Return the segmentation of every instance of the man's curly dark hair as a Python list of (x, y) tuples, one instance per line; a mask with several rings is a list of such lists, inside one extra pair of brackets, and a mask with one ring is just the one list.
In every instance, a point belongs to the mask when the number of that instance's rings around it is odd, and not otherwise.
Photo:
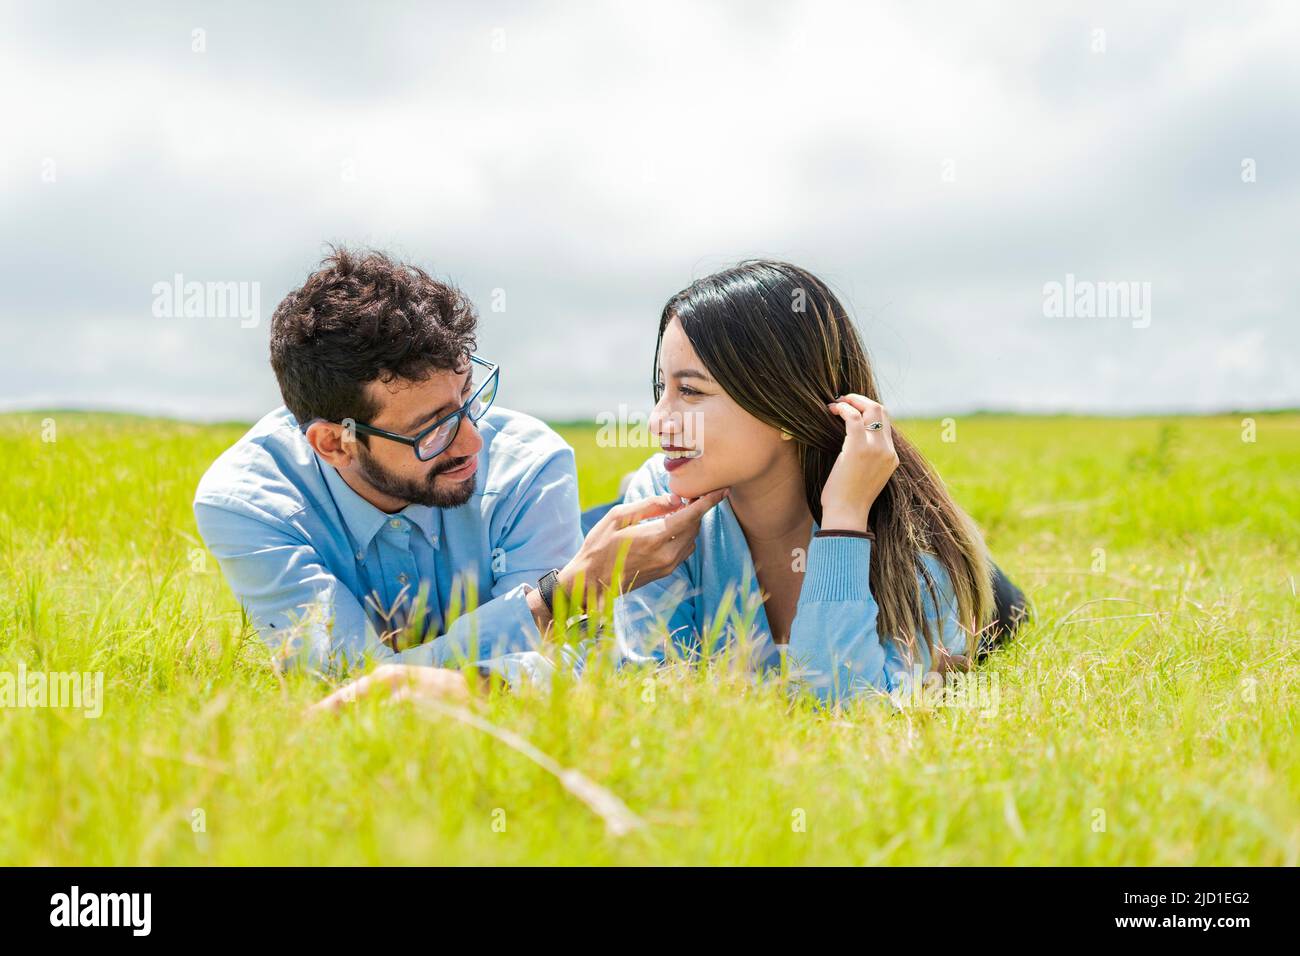
[(347, 418), (368, 423), (380, 410), (363, 390), (369, 381), (422, 380), (436, 370), (461, 370), (476, 346), (477, 313), (471, 301), (457, 287), (435, 280), (417, 266), (396, 262), (380, 251), (355, 252), (332, 246), (329, 254), (299, 288), (289, 293), (277, 307), (271, 319), (270, 345), (271, 361), (285, 405), (302, 425), (318, 418), (338, 423)]

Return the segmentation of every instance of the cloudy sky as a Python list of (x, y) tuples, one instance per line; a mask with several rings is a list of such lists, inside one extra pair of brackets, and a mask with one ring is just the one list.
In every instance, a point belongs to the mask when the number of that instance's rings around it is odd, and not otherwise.
[[(276, 303), (314, 267), (328, 242), (381, 247), (462, 285), (482, 310), (480, 352), (503, 364), (502, 403), (541, 415), (577, 419), (647, 401), (656, 321), (664, 300), (695, 278), (747, 256), (785, 257), (825, 277), (849, 304), (879, 371), (886, 405), (900, 414), (958, 413), (980, 408), (1101, 411), (1259, 409), (1300, 403), (1300, 3), (1138, 4), (581, 3), (363, 4), (160, 3), (123, 9), (52, 2), (0, 6), (0, 407), (114, 407), (198, 418), (254, 418), (280, 402), (267, 359), (267, 323)], [(258, 314), (158, 315), (157, 289), (184, 282), (233, 283), (259, 296)], [(1147, 294), (1117, 314), (1050, 314), (1044, 287), (1128, 282)]]

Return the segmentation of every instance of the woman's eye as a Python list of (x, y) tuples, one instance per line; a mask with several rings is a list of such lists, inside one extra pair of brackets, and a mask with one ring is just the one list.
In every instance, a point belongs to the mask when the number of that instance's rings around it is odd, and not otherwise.
[[(706, 394), (695, 389), (685, 385), (678, 385), (677, 390), (678, 394), (686, 397), (699, 396)], [(665, 392), (665, 383), (661, 380), (655, 382), (655, 392), (657, 397), (661, 397)]]

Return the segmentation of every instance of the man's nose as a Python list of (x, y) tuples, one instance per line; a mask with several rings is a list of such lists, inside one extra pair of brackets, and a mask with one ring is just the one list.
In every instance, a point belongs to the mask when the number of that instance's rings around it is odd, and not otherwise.
[(449, 457), (456, 458), (476, 456), (483, 447), (483, 441), (475, 423), (465, 416), (461, 422), (456, 438), (448, 450)]

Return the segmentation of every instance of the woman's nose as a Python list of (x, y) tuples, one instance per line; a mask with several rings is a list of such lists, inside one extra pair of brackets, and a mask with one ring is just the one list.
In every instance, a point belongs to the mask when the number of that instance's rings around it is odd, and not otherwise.
[(662, 440), (665, 435), (675, 434), (676, 417), (667, 406), (666, 398), (661, 398), (651, 411), (648, 422), (648, 426), (652, 434), (658, 437)]

